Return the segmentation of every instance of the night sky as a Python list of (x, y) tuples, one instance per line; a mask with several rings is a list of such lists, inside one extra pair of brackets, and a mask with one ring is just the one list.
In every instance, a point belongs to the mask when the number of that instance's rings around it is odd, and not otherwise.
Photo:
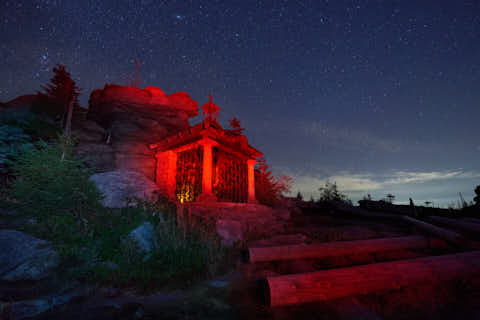
[(0, 5), (0, 101), (7, 101), (23, 94), (34, 93), (52, 77), (51, 69), (57, 63), (64, 64), (82, 89), (81, 104), (86, 107), (90, 90), (103, 87), (105, 83), (127, 84), (135, 73), (135, 58), (141, 62), (141, 87), (154, 84), (168, 93), (184, 90), (202, 105), (212, 92), (215, 101), (222, 109), (220, 116), (223, 125), (235, 115), (239, 118), (252, 145), (263, 151), (274, 172), (288, 174), (295, 178), (294, 193), (300, 190), (307, 199), (328, 179), (335, 181), (354, 201), (370, 193), (375, 200), (394, 193), (397, 203), (407, 203), (410, 196), (418, 205), (427, 200), (444, 207), (457, 201), (461, 192), (468, 201), (472, 200), (474, 187), (480, 184), (480, 1), (338, 1), (156, 1), (88, 0), (12, 1), (1, 0)]

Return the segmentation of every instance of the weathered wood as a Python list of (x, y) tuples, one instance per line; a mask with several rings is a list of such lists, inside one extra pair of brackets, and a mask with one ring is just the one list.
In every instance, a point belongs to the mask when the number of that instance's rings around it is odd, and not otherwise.
[(480, 219), (474, 218), (463, 218), (459, 221), (462, 221), (471, 223), (480, 224)]
[(299, 233), (297, 234), (277, 235), (270, 238), (259, 240), (249, 241), (247, 246), (254, 248), (273, 247), (282, 246), (299, 245), (304, 244), (308, 238), (304, 235)]
[(436, 284), (454, 280), (475, 278), (480, 276), (480, 251), (465, 253), (380, 263), (375, 264), (290, 275), (270, 277), (266, 279), (264, 291), (267, 304), (271, 306), (281, 306), (329, 300), (359, 294), (365, 294), (373, 292), (383, 292), (388, 290), (425, 284)]
[(467, 232), (467, 233), (480, 235), (480, 224), (460, 220), (436, 216), (432, 216), (428, 218), (434, 222), (434, 223), (438, 223), (442, 225), (451, 226), (452, 228)]
[(387, 219), (399, 220), (402, 217), (400, 216), (401, 215), (382, 212), (373, 212), (362, 209), (358, 207), (349, 206), (339, 203), (332, 203), (332, 204), (336, 210), (346, 213), (361, 216), (366, 218)]
[(376, 239), (349, 241), (340, 241), (327, 243), (313, 244), (287, 245), (283, 246), (250, 248), (248, 250), (249, 258), (249, 262), (253, 263), (280, 260), (288, 260), (301, 259), (334, 257), (377, 252), (435, 247), (437, 243), (421, 236), (410, 236), (408, 237), (400, 237)]
[(442, 239), (450, 243), (457, 245), (465, 245), (466, 243), (465, 239), (459, 234), (455, 232), (442, 228), (433, 225), (407, 216), (402, 216), (403, 219), (417, 227), (421, 228), (427, 232), (437, 236)]

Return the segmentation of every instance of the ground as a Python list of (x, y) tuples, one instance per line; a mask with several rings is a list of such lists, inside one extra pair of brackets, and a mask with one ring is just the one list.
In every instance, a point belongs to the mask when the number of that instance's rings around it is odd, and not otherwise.
[[(158, 291), (150, 295), (141, 295), (131, 291), (112, 288), (93, 288), (90, 295), (78, 299), (43, 316), (39, 319), (212, 319), (404, 319), (440, 319), (461, 318), (478, 319), (480, 314), (480, 293), (466, 290), (461, 284), (453, 284), (439, 287), (426, 285), (413, 288), (399, 288), (386, 292), (349, 297), (326, 302), (281, 308), (269, 308), (264, 303), (259, 280), (262, 276), (280, 274), (311, 267), (320, 268), (311, 261), (304, 261), (295, 265), (286, 266), (279, 263), (253, 266), (242, 261), (240, 255), (235, 267), (225, 275), (190, 285), (175, 286)], [(277, 237), (277, 241), (304, 242), (326, 242), (412, 235), (420, 232), (406, 224), (383, 221), (361, 220), (357, 218), (326, 215), (302, 215), (297, 213), (287, 227), (286, 233), (297, 235), (292, 237)], [(262, 242), (251, 242), (250, 245), (261, 244), (265, 246), (275, 244), (267, 239)], [(436, 253), (423, 251), (413, 253), (417, 256), (430, 255)], [(356, 264), (364, 262), (351, 259), (342, 263), (349, 264)]]

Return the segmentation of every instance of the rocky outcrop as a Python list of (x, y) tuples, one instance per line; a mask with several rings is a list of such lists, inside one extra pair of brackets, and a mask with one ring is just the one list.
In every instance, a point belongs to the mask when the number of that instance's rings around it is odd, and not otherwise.
[(58, 265), (60, 260), (58, 254), (52, 248), (49, 242), (32, 237), (24, 233), (14, 230), (0, 230), (0, 257), (0, 280), (5, 281), (34, 280), (39, 280), (48, 277), (51, 273)]
[(120, 208), (126, 206), (128, 198), (138, 198), (147, 200), (153, 198), (158, 190), (158, 186), (144, 175), (138, 172), (125, 170), (117, 170), (108, 172), (93, 174), (90, 178), (96, 185), (98, 189), (104, 196), (102, 202), (104, 206), (114, 208)]
[(94, 90), (90, 97), (87, 119), (95, 122), (102, 129), (99, 130), (87, 121), (75, 121), (79, 124), (74, 126), (74, 133), (79, 143), (79, 154), (98, 158), (97, 162), (93, 161), (92, 166), (106, 170), (119, 169), (134, 170), (142, 173), (152, 180), (154, 179), (155, 161), (153, 152), (148, 148), (149, 144), (159, 141), (189, 127), (188, 118), (198, 114), (198, 107), (197, 102), (191, 99), (187, 93), (182, 92), (166, 95), (161, 89), (154, 87), (147, 87), (143, 89), (113, 85), (106, 85), (104, 89)]

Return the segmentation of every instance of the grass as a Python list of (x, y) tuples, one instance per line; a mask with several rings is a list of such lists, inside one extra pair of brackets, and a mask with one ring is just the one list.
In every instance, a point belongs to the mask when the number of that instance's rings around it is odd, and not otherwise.
[[(135, 199), (130, 206), (120, 209), (105, 208), (101, 204), (101, 196), (95, 186), (88, 178), (90, 172), (77, 160), (73, 158), (71, 150), (61, 145), (61, 139), (60, 143), (52, 144), (40, 143), (33, 149), (23, 151), (12, 164), (16, 178), (4, 200), (13, 209), (17, 211), (17, 217), (23, 219), (35, 219), (36, 223), (23, 225), (22, 230), (37, 237), (51, 241), (62, 256), (61, 271), (64, 276), (117, 287), (132, 287), (137, 289), (151, 291), (170, 283), (184, 284), (216, 274), (226, 263), (228, 255), (212, 232), (206, 229), (194, 228), (187, 231), (177, 224), (174, 207), (164, 201), (148, 202)], [(129, 232), (147, 220), (154, 225), (158, 244), (148, 258), (141, 254), (134, 242), (128, 240)]]

